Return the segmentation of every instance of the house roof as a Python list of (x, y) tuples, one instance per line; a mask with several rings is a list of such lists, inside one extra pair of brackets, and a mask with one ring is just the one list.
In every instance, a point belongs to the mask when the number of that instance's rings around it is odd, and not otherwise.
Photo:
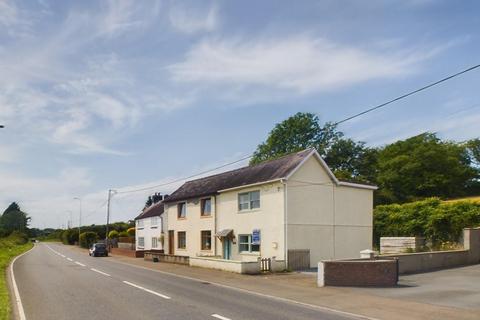
[(195, 198), (213, 195), (225, 190), (274, 181), (282, 179), (287, 179), (311, 156), (315, 156), (332, 180), (336, 185), (343, 186), (376, 190), (376, 186), (371, 185), (364, 183), (356, 183), (338, 180), (315, 149), (311, 148), (268, 161), (255, 165), (243, 167), (238, 169), (186, 182), (166, 199), (163, 203), (173, 202)]
[(218, 191), (238, 187), (285, 178), (292, 171), (315, 150), (313, 149), (307, 149), (299, 152), (290, 154), (274, 160), (264, 162), (256, 165), (243, 167), (238, 169), (194, 180), (188, 181), (173, 193), (169, 197), (165, 202), (171, 202), (216, 194)]
[(161, 201), (145, 209), (142, 213), (137, 216), (134, 220), (137, 220), (152, 217), (156, 216), (160, 216), (164, 211), (164, 206), (163, 201)]

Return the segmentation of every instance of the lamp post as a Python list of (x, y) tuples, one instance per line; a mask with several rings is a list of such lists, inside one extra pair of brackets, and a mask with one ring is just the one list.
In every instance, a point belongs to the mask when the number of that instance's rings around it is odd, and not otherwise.
[(81, 198), (77, 197), (72, 198), (75, 200), (79, 200), (79, 217), (78, 234), (78, 243), (80, 247), (80, 241), (81, 225), (82, 209), (82, 202)]
[(105, 244), (108, 248), (108, 239), (109, 225), (110, 215), (110, 211), (111, 197), (118, 191), (111, 189), (108, 190), (107, 209), (107, 214), (106, 229), (105, 240)]

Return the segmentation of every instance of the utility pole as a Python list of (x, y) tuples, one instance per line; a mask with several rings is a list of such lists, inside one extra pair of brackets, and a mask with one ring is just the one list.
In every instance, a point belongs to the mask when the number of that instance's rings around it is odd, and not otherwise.
[(111, 198), (116, 192), (116, 190), (110, 189), (108, 190), (107, 207), (107, 215), (106, 228), (105, 243), (108, 247), (108, 237), (109, 229), (110, 211)]
[(78, 234), (78, 243), (80, 247), (80, 242), (81, 226), (82, 209), (82, 202), (81, 198), (77, 197), (72, 198), (75, 200), (79, 200), (79, 217)]

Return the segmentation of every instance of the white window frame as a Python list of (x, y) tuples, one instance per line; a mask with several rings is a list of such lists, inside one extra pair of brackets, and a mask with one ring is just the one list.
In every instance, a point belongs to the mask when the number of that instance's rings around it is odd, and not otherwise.
[(159, 217), (158, 216), (155, 216), (151, 217), (151, 222), (150, 220), (151, 228), (157, 228), (158, 226)]
[(145, 241), (144, 237), (138, 237), (138, 247), (140, 248), (144, 248), (145, 246)]
[[(238, 211), (240, 212), (260, 209), (261, 205), (260, 196), (260, 190), (254, 190), (252, 191), (239, 193), (237, 198), (238, 202)], [(241, 197), (247, 195), (248, 195), (248, 201), (242, 202), (241, 201)], [(258, 195), (258, 200), (253, 200), (252, 198), (252, 194), (254, 194), (257, 193)], [(258, 207), (252, 208), (252, 203), (256, 201), (258, 201)], [(246, 204), (249, 206), (246, 208), (242, 208), (242, 204), (243, 205)]]
[(137, 219), (137, 229), (143, 229), (144, 227), (144, 223), (143, 219), (139, 219), (138, 221)]
[[(238, 235), (238, 246), (239, 252), (240, 254), (245, 253), (251, 253), (255, 254), (260, 253), (261, 247), (261, 245), (253, 245), (252, 242), (252, 234), (242, 234)], [(248, 249), (246, 252), (245, 250), (241, 250), (241, 244), (245, 244), (248, 245)], [(241, 242), (241, 237), (247, 237), (247, 242)], [(254, 246), (258, 246), (258, 251), (253, 251), (252, 248)]]
[(158, 238), (156, 237), (152, 237), (151, 240), (151, 247), (154, 248), (158, 248)]

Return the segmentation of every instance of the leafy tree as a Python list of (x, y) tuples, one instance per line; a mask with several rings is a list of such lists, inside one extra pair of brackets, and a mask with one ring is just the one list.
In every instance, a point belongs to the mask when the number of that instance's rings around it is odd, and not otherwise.
[(99, 238), (97, 233), (89, 231), (88, 231), (80, 234), (80, 246), (84, 248), (88, 248), (92, 246), (92, 244), (96, 242)]
[(379, 186), (379, 190), (377, 194), (377, 203), (405, 202), (430, 197), (452, 198), (468, 194), (469, 185), (479, 177), (479, 171), (471, 166), (472, 160), (466, 148), (460, 144), (447, 141), (441, 141), (434, 133), (425, 133), (414, 137), (388, 145), (378, 151), (378, 172), (376, 182)]
[(119, 232), (115, 230), (113, 230), (109, 232), (108, 237), (110, 239), (118, 238), (119, 234)]
[(21, 210), (19, 205), (15, 202), (12, 202), (7, 208), (4, 212), (0, 218), (0, 229), (2, 229), (4, 233), (9, 234), (13, 232), (13, 231), (26, 232), (30, 219), (26, 213)]
[(290, 153), (297, 152), (309, 148), (315, 148), (326, 161), (332, 170), (340, 178), (362, 180), (373, 180), (375, 176), (376, 153), (374, 149), (367, 148), (363, 142), (356, 142), (351, 139), (344, 138), (344, 134), (338, 130), (336, 125), (328, 122), (321, 126), (317, 115), (310, 113), (299, 113), (277, 124), (269, 134), (267, 140), (258, 146), (250, 162), (252, 164), (256, 164), (268, 160), (274, 159)]

